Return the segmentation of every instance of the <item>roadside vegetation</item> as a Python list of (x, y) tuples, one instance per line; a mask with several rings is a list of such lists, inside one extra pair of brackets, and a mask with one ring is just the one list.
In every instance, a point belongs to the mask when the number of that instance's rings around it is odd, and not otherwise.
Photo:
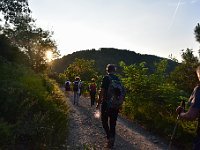
[(23, 66), (7, 62), (1, 58), (0, 61), (0, 71), (1, 69), (0, 80), (1, 87), (0, 90), (0, 108), (1, 112), (0, 119), (0, 144), (1, 149), (21, 149), (19, 148), (36, 149), (49, 148), (63, 145), (66, 141), (67, 130), (68, 120), (68, 107), (64, 98), (64, 96), (55, 82), (44, 75), (40, 75), (36, 74), (31, 70)]
[(0, 149), (44, 149), (59, 148), (65, 146), (68, 129), (68, 119), (69, 109), (66, 103), (66, 99), (60, 89), (58, 84), (47, 76), (48, 72), (48, 59), (45, 54), (50, 51), (55, 59), (60, 53), (57, 51), (55, 42), (51, 38), (52, 34), (48, 31), (46, 31), (36, 26), (35, 21), (30, 16), (30, 11), (28, 7), (28, 3), (26, 0), (14, 1), (3, 1), (0, 2), (1, 6), (0, 11), (4, 17), (0, 19), (0, 71), (0, 126)]

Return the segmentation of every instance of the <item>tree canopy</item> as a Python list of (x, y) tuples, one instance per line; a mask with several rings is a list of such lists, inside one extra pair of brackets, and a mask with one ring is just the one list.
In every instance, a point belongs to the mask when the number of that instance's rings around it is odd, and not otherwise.
[(177, 86), (181, 89), (189, 93), (193, 90), (194, 86), (197, 84), (198, 80), (196, 74), (196, 69), (199, 64), (199, 60), (198, 58), (194, 56), (192, 49), (187, 49), (184, 51), (183, 49), (182, 56), (181, 54), (183, 61), (182, 59), (182, 63), (179, 64), (171, 74), (171, 80), (176, 83)]
[(23, 16), (29, 14), (31, 11), (28, 4), (28, 0), (1, 0), (0, 3), (0, 13), (1, 11), (3, 15), (6, 22), (8, 21), (9, 22), (15, 24), (17, 20), (20, 16)]
[(4, 0), (0, 2), (0, 11), (3, 14), (5, 22), (4, 26), (0, 28), (1, 33), (5, 36), (10, 40), (12, 45), (16, 47), (27, 56), (28, 59), (27, 64), (29, 64), (32, 69), (36, 72), (40, 72), (44, 71), (47, 67), (47, 60), (46, 55), (47, 51), (51, 51), (53, 53), (53, 57), (56, 58), (59, 56), (59, 52), (57, 48), (56, 42), (52, 39), (53, 32), (47, 31), (49, 30), (44, 30), (36, 25), (35, 20), (30, 16), (31, 12), (29, 8), (28, 1), (28, 0)]
[(96, 79), (97, 75), (97, 72), (94, 66), (95, 65), (95, 61), (93, 60), (76, 59), (75, 59), (74, 63), (71, 64), (66, 68), (65, 72), (64, 72), (67, 78), (72, 81), (74, 80), (76, 76), (80, 76), (82, 80), (89, 81), (93, 78), (95, 77)]

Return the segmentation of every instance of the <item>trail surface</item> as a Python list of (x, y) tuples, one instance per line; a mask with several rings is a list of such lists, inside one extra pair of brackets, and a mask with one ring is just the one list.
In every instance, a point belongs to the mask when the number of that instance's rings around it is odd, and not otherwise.
[[(94, 117), (95, 106), (91, 107), (90, 104), (90, 99), (82, 96), (80, 97), (79, 106), (73, 105), (73, 94), (73, 92), (66, 93), (66, 99), (69, 104), (71, 113), (70, 118), (69, 135), (67, 141), (67, 149), (72, 150), (107, 150), (106, 145), (106, 140), (104, 131), (101, 124), (101, 120)], [(144, 130), (142, 127), (121, 117), (118, 117), (116, 129), (116, 138), (114, 148), (111, 149), (118, 150), (168, 150), (168, 143), (164, 143), (161, 139)]]

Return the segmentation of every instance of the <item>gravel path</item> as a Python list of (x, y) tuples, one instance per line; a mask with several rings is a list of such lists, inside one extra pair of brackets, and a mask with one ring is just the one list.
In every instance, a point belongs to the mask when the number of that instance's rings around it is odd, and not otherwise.
[[(70, 109), (71, 115), (70, 113), (70, 118), (69, 135), (67, 141), (67, 145), (68, 145), (67, 149), (72, 150), (106, 150), (106, 140), (104, 131), (101, 124), (101, 120), (94, 117), (95, 107), (96, 106), (90, 107), (90, 99), (82, 96), (80, 97), (79, 106), (73, 105), (73, 94), (74, 93), (70, 92), (66, 94), (68, 104), (69, 102)], [(168, 150), (168, 143), (165, 143), (155, 136), (146, 131), (138, 125), (123, 118), (119, 117), (117, 122), (116, 131), (116, 137), (115, 144), (113, 149), (116, 150)]]

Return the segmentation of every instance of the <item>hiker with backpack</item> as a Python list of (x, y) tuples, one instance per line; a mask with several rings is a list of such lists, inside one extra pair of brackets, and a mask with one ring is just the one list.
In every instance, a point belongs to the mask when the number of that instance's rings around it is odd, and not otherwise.
[(93, 82), (89, 85), (90, 96), (91, 100), (91, 106), (93, 106), (95, 102), (96, 93), (97, 87), (95, 81), (95, 80), (93, 77), (91, 81)]
[[(196, 119), (197, 117), (198, 119), (198, 124), (196, 133), (196, 137), (194, 142), (193, 144), (193, 148), (191, 149), (195, 150), (199, 150), (200, 148), (200, 84), (196, 86), (193, 91), (189, 99), (189, 102), (188, 103), (190, 107), (188, 111), (186, 112), (184, 112), (184, 108), (180, 106), (177, 107), (176, 112), (178, 113), (179, 117), (179, 119), (187, 120), (190, 121), (191, 119), (191, 121)], [(196, 72), (199, 82), (200, 80), (200, 65), (198, 68), (197, 66)]]
[(80, 77), (76, 77), (74, 83), (73, 81), (73, 85), (74, 99), (74, 105), (79, 105), (79, 100), (81, 92), (81, 84)]
[(66, 80), (65, 83), (65, 91), (70, 91), (70, 86), (71, 82), (68, 80)]
[[(106, 133), (107, 141), (107, 146), (108, 148), (112, 148), (114, 146), (115, 138), (115, 132), (116, 122), (118, 117), (118, 113), (121, 106), (122, 105), (125, 94), (125, 92), (121, 82), (119, 78), (115, 75), (116, 71), (116, 66), (112, 64), (108, 64), (106, 68), (107, 74), (103, 79), (102, 82), (100, 91), (99, 98), (96, 108), (99, 109), (101, 103), (101, 119), (103, 127)], [(109, 119), (109, 123), (108, 121)]]

